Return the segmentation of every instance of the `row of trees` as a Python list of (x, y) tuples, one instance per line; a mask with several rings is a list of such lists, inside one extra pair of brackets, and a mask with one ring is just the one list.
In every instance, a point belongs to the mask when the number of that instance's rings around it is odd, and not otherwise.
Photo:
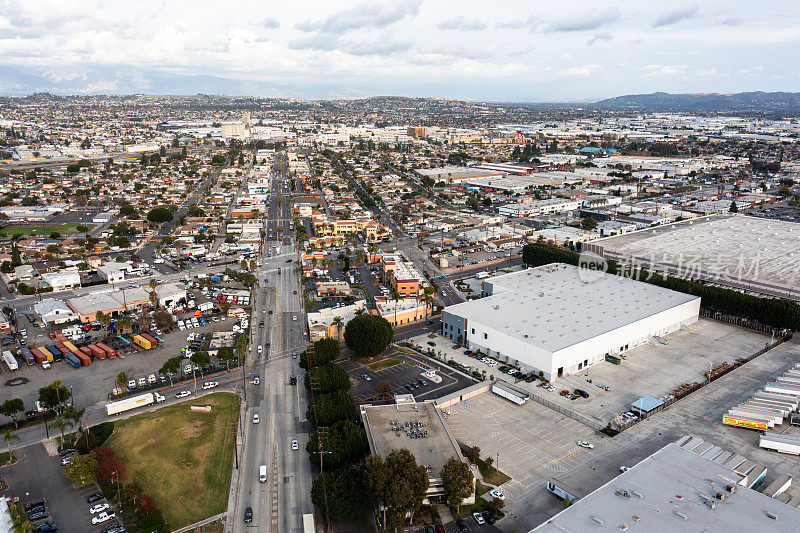
[[(634, 279), (700, 297), (702, 306), (713, 311), (754, 320), (771, 327), (796, 331), (800, 330), (800, 304), (784, 299), (760, 297), (743, 293), (735, 290), (723, 288), (650, 272), (644, 269), (630, 269), (613, 261), (607, 261), (607, 272), (611, 274), (623, 274)], [(578, 253), (542, 243), (527, 244), (523, 249), (523, 263), (532, 266), (539, 266), (556, 262), (577, 265), (580, 257)]]

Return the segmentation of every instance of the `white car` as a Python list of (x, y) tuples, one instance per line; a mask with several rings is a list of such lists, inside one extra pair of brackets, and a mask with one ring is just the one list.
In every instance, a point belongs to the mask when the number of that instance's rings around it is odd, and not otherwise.
[(494, 498), (496, 498), (500, 500), (505, 500), (506, 497), (504, 493), (498, 489), (493, 489), (488, 493)]
[(129, 389), (133, 389), (136, 388), (136, 381), (134, 380), (129, 380), (128, 383), (128, 387)]
[(176, 398), (180, 399), (191, 395), (192, 394), (191, 391), (185, 390), (177, 393), (176, 394)]
[(255, 376), (252, 382), (253, 384), (258, 385), (260, 382), (259, 377), (257, 376)]
[(95, 525), (103, 523), (115, 517), (115, 513), (110, 513), (104, 512), (92, 518), (92, 524)]
[(219, 383), (215, 381), (211, 381), (213, 382), (207, 382), (203, 383), (202, 388), (204, 390), (206, 390), (214, 388), (219, 386)]
[(626, 472), (631, 469), (630, 468), (626, 466), (621, 466), (619, 470), (620, 470), (621, 474), (622, 473)]
[(258, 424), (260, 420), (260, 418), (258, 414), (254, 414), (252, 420), (252, 421), (254, 424)]
[(292, 318), (293, 321), (296, 321), (297, 319), (297, 315), (293, 315)]
[(476, 512), (475, 511), (472, 515), (472, 516), (475, 522), (479, 525), (484, 525), (485, 521), (483, 517), (480, 513)]
[(297, 450), (299, 449), (299, 445), (297, 440), (292, 440), (291, 443), (291, 449), (293, 450)]
[(95, 505), (88, 510), (92, 514), (96, 514), (109, 508), (111, 506), (107, 503), (103, 502)]
[(580, 440), (576, 443), (583, 448), (592, 449), (594, 448), (593, 444), (592, 444), (587, 441)]

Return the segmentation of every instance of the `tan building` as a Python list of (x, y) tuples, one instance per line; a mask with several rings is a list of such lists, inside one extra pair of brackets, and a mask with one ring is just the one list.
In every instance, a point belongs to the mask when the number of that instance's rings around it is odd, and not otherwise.
[(423, 298), (414, 297), (410, 298), (402, 298), (396, 301), (388, 297), (376, 296), (375, 299), (376, 308), (375, 313), (381, 316), (394, 326), (412, 323), (430, 317), (431, 310)]

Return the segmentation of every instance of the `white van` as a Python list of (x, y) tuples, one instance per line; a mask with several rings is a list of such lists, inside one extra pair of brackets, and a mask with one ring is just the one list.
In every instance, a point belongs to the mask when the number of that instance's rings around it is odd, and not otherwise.
[(265, 465), (261, 465), (259, 469), (259, 481), (263, 483), (267, 481), (267, 466)]

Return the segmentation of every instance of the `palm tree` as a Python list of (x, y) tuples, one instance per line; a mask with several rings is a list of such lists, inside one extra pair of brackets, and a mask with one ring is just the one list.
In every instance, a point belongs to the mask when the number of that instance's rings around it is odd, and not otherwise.
[(59, 430), (61, 437), (61, 442), (62, 448), (65, 444), (65, 440), (64, 433), (65, 429), (74, 427), (74, 424), (70, 421), (66, 419), (63, 415), (58, 415), (51, 423), (51, 427)]
[(155, 289), (158, 285), (158, 281), (156, 279), (152, 278), (149, 281), (149, 287), (150, 285), (151, 289)]
[(116, 379), (116, 383), (119, 388), (124, 392), (127, 390), (127, 386), (129, 378), (128, 374), (124, 370), (117, 375)]
[(396, 328), (397, 324), (397, 309), (400, 296), (396, 290), (392, 290), (392, 298), (394, 301), (394, 325)]
[(8, 451), (9, 457), (7, 463), (8, 464), (12, 463), (13, 457), (12, 442), (18, 442), (21, 440), (20, 437), (14, 434), (12, 429), (8, 429), (3, 434), (3, 438), (8, 447)]
[(337, 340), (341, 343), (342, 330), (343, 322), (342, 318), (338, 316), (335, 316), (332, 322), (337, 328)]

